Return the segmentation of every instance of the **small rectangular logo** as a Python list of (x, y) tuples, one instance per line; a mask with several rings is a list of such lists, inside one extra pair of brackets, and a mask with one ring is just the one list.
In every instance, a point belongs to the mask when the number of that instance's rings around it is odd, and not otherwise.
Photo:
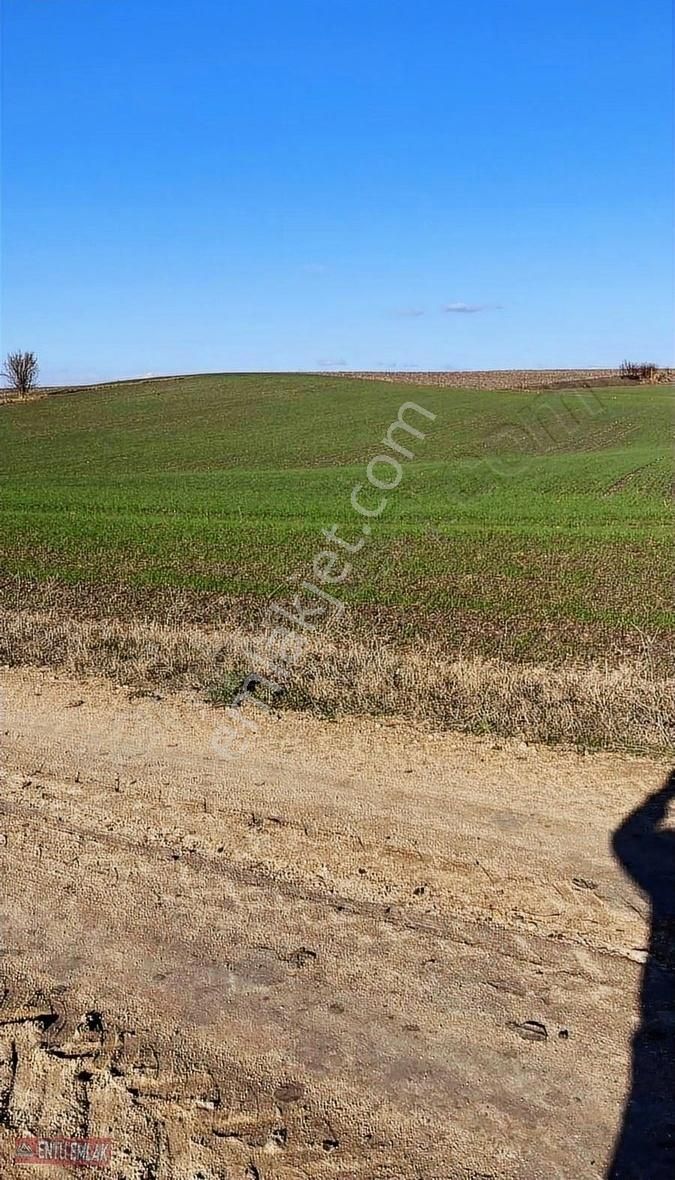
[(78, 1138), (25, 1136), (18, 1140), (15, 1147), (14, 1163), (19, 1164), (49, 1164), (62, 1166), (106, 1168), (110, 1166), (112, 1161), (112, 1140), (107, 1138)]

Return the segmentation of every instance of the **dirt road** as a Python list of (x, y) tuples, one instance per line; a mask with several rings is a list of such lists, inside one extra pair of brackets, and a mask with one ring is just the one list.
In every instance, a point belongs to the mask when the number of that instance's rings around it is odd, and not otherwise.
[(115, 1177), (137, 1180), (577, 1180), (603, 1177), (621, 1120), (646, 942), (647, 905), (613, 860), (609, 840), (621, 817), (664, 780), (668, 767), (645, 759), (555, 752), (515, 743), (420, 733), (403, 724), (346, 720), (328, 724), (292, 714), (263, 722), (254, 750), (234, 764), (215, 757), (210, 743), (219, 714), (189, 698), (146, 699), (98, 682), (76, 683), (47, 673), (14, 670), (1, 673), (3, 752), (0, 804), (3, 939), (0, 961), (0, 1175), (32, 1174), (11, 1160), (19, 1132), (113, 1136)]

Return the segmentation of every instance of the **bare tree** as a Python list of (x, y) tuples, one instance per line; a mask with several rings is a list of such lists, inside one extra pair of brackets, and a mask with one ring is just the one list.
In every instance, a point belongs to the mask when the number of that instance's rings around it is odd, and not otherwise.
[(36, 355), (32, 352), (24, 352), (19, 351), (8, 353), (1, 371), (6, 383), (20, 394), (20, 396), (24, 396), (36, 386), (38, 371), (38, 363)]
[(654, 383), (658, 381), (659, 368), (654, 362), (637, 362), (624, 361), (620, 368), (620, 374), (622, 378), (642, 382)]

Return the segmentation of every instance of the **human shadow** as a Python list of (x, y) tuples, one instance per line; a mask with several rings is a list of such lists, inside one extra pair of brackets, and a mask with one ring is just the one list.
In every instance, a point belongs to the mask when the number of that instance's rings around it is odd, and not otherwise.
[(641, 1020), (633, 1042), (631, 1090), (627, 1099), (621, 1129), (606, 1180), (675, 1180), (675, 830), (663, 827), (670, 803), (675, 799), (675, 774), (674, 770), (662, 788), (653, 793), (620, 824), (613, 836), (613, 850), (623, 868), (651, 903), (651, 925), (647, 960), (644, 968), (640, 993)]

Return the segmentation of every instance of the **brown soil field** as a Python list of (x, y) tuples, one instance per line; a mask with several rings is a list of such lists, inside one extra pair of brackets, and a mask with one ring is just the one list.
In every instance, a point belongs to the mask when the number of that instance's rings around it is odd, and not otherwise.
[(406, 370), (350, 372), (346, 375), (358, 378), (427, 385), (438, 385), (458, 388), (495, 389), (521, 389), (548, 388), (558, 386), (578, 386), (586, 382), (605, 384), (620, 384), (619, 368), (606, 369), (545, 370), (439, 371)]
[[(636, 384), (636, 382), (622, 378), (618, 368), (594, 369), (540, 370), (442, 371), (408, 371), (404, 370), (347, 372), (342, 375), (363, 379), (381, 380), (399, 383), (406, 383), (476, 389), (512, 389), (579, 388), (579, 386)], [(675, 378), (675, 370), (663, 369), (658, 372), (656, 382), (672, 382)]]
[[(19, 1134), (112, 1136), (114, 1180), (599, 1180), (603, 1177), (673, 1178), (672, 1120), (674, 955), (658, 891), (673, 880), (673, 834), (661, 829), (672, 790), (624, 820), (666, 781), (669, 767), (662, 759), (557, 751), (516, 741), (424, 732), (396, 718), (320, 721), (302, 713), (264, 716), (249, 750), (236, 759), (219, 756), (219, 715), (188, 692), (161, 701), (117, 684), (18, 667), (1, 672), (3, 745), (0, 838), (3, 934), (0, 986), (0, 1176), (31, 1174), (13, 1161)], [(633, 1099), (614, 1169), (608, 1172), (632, 1084)], [(631, 1172), (622, 1166), (628, 1150), (650, 1168)], [(637, 868), (638, 852), (661, 877)]]

